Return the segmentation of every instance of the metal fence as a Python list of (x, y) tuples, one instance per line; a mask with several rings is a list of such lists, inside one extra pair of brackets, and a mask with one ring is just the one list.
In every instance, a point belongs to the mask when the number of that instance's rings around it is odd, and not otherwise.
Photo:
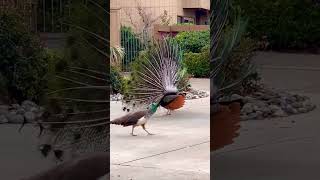
[(62, 18), (68, 16), (68, 12), (70, 15), (70, 6), (71, 0), (0, 0), (0, 10), (10, 10), (15, 9), (21, 16), (25, 18), (25, 22), (31, 30), (35, 32), (56, 33), (67, 32), (67, 26), (62, 25)]
[(148, 42), (153, 35), (153, 25), (156, 24), (161, 23), (162, 17), (164, 17), (164, 13), (166, 13), (168, 17), (172, 15), (172, 12), (175, 7), (175, 0), (165, 0), (165, 2), (161, 2), (156, 0), (114, 0), (114, 4), (120, 9), (119, 15), (121, 27), (120, 39), (121, 45), (125, 49), (125, 54), (122, 63), (122, 70), (126, 72), (131, 71), (131, 65), (138, 57), (141, 51), (145, 50), (148, 45)]
[(122, 61), (122, 70), (125, 72), (127, 72), (131, 70), (131, 63), (138, 57), (140, 52), (144, 50), (146, 46), (145, 38), (135, 33), (130, 27), (126, 26), (122, 26), (121, 29), (121, 47), (124, 48), (125, 53), (124, 57)]
[(55, 33), (59, 33), (66, 32), (67, 30), (67, 26), (63, 25), (62, 20), (65, 16), (66, 17), (70, 15), (70, 10), (71, 0), (39, 0), (38, 2), (37, 15), (37, 31), (42, 32)]

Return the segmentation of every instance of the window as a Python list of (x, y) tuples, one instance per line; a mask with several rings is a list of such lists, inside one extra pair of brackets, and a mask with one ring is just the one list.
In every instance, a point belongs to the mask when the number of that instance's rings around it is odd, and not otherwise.
[(177, 18), (177, 22), (178, 24), (183, 23), (183, 17), (182, 16), (178, 16)]

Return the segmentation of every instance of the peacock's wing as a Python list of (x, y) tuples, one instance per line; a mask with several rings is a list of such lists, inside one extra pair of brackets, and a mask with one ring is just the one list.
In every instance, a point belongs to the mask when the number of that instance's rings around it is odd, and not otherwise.
[(111, 124), (121, 125), (124, 126), (128, 126), (135, 125), (139, 120), (140, 119), (145, 116), (147, 115), (147, 111), (139, 111), (131, 113), (130, 113), (123, 116), (119, 118), (117, 118), (111, 121)]
[(163, 97), (160, 102), (160, 105), (164, 107), (168, 105), (174, 101), (174, 100), (180, 96), (181, 95), (167, 95)]
[(178, 45), (171, 38), (165, 38), (161, 40), (155, 40), (152, 46), (147, 49), (147, 52), (144, 56), (144, 60), (137, 62), (137, 66), (138, 66), (132, 74), (133, 79), (131, 85), (132, 86), (124, 100), (127, 103), (133, 103), (136, 105), (148, 105), (154, 102), (159, 102), (163, 97), (165, 95), (169, 93), (178, 93), (179, 91), (178, 86), (183, 77), (181, 65), (181, 51)]

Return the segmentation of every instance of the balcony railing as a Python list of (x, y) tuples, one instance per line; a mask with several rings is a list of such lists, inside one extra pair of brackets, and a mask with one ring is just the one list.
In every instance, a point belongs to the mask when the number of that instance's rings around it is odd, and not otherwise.
[(183, 4), (183, 8), (189, 9), (193, 8), (202, 9), (210, 10), (210, 0), (181, 0), (183, 1), (182, 6)]

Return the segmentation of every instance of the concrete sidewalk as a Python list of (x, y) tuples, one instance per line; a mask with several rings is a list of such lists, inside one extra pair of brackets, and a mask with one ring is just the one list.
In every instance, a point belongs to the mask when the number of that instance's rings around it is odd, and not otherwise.
[[(141, 127), (136, 127), (135, 132), (138, 136), (134, 137), (130, 136), (131, 127), (126, 127), (111, 125), (111, 180), (149, 180), (153, 179), (158, 180), (210, 180), (210, 155), (209, 151), (210, 133), (210, 114), (209, 97), (207, 98), (186, 101), (185, 106), (179, 110), (173, 112), (172, 115), (166, 115), (166, 109), (159, 109), (147, 125), (147, 129), (156, 135), (149, 136), (143, 131)], [(124, 114), (121, 103), (111, 102), (111, 119), (118, 117)], [(191, 80), (193, 87), (198, 89), (209, 90), (209, 79)]]
[(312, 102), (317, 105), (317, 109), (309, 113), (282, 118), (262, 120), (254, 120), (242, 122), (240, 134), (235, 143), (214, 153), (211, 163), (213, 180), (269, 180), (273, 179), (278, 180), (299, 180), (303, 179), (314, 180), (318, 180), (320, 177), (318, 170), (320, 166), (320, 158), (319, 154), (320, 150), (320, 107), (320, 85), (319, 81), (320, 69), (320, 57), (319, 55), (264, 53), (260, 53), (254, 58), (260, 68), (264, 82), (269, 86), (279, 89), (286, 90), (290, 92), (297, 93), (311, 97)]

